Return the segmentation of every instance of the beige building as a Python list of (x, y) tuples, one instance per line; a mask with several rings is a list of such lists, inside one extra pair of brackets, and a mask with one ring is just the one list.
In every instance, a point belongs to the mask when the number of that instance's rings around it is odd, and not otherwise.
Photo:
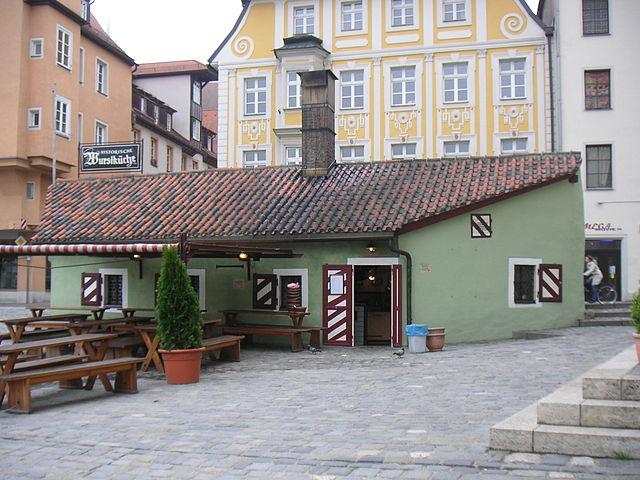
[[(0, 243), (12, 244), (21, 236), (28, 241), (39, 222), (47, 189), (52, 182), (54, 161), (57, 178), (75, 178), (78, 174), (78, 145), (82, 143), (99, 143), (129, 141), (131, 136), (132, 68), (134, 61), (110, 39), (90, 13), (88, 0), (3, 0), (0, 18), (0, 43), (3, 47), (0, 53), (3, 67), (0, 71), (0, 132)], [(39, 257), (30, 258), (0, 257), (0, 302), (42, 301), (47, 299), (46, 259)]]

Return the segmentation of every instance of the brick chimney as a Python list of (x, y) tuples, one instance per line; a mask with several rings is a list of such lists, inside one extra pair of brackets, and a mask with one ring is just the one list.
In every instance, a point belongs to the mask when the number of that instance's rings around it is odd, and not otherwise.
[(302, 167), (304, 176), (323, 176), (327, 174), (331, 166), (335, 161), (335, 86), (336, 76), (329, 70), (299, 72), (301, 77), (302, 131)]

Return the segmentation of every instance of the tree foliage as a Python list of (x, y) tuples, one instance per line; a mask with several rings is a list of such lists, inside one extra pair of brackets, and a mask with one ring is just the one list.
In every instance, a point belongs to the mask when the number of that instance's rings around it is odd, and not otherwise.
[(203, 326), (201, 321), (198, 297), (189, 279), (186, 266), (179, 257), (177, 248), (169, 248), (163, 252), (161, 270), (158, 285), (156, 316), (161, 349), (170, 350), (192, 349), (201, 347)]
[(633, 297), (631, 303), (631, 316), (632, 322), (638, 333), (640, 333), (640, 289)]

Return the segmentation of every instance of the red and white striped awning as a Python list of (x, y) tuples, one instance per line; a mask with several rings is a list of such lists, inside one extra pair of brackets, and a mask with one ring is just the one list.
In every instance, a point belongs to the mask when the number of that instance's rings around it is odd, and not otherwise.
[(162, 251), (170, 247), (178, 247), (178, 243), (164, 244), (75, 244), (59, 245), (55, 244), (43, 245), (26, 245), (20, 246), (4, 245), (0, 245), (0, 254), (25, 255), (66, 255), (121, 254), (161, 254)]

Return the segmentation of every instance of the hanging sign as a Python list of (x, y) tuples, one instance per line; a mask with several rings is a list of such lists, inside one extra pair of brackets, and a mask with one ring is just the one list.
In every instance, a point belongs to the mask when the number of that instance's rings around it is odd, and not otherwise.
[(142, 172), (142, 151), (140, 143), (125, 143), (121, 144), (80, 145), (80, 173), (119, 172)]

